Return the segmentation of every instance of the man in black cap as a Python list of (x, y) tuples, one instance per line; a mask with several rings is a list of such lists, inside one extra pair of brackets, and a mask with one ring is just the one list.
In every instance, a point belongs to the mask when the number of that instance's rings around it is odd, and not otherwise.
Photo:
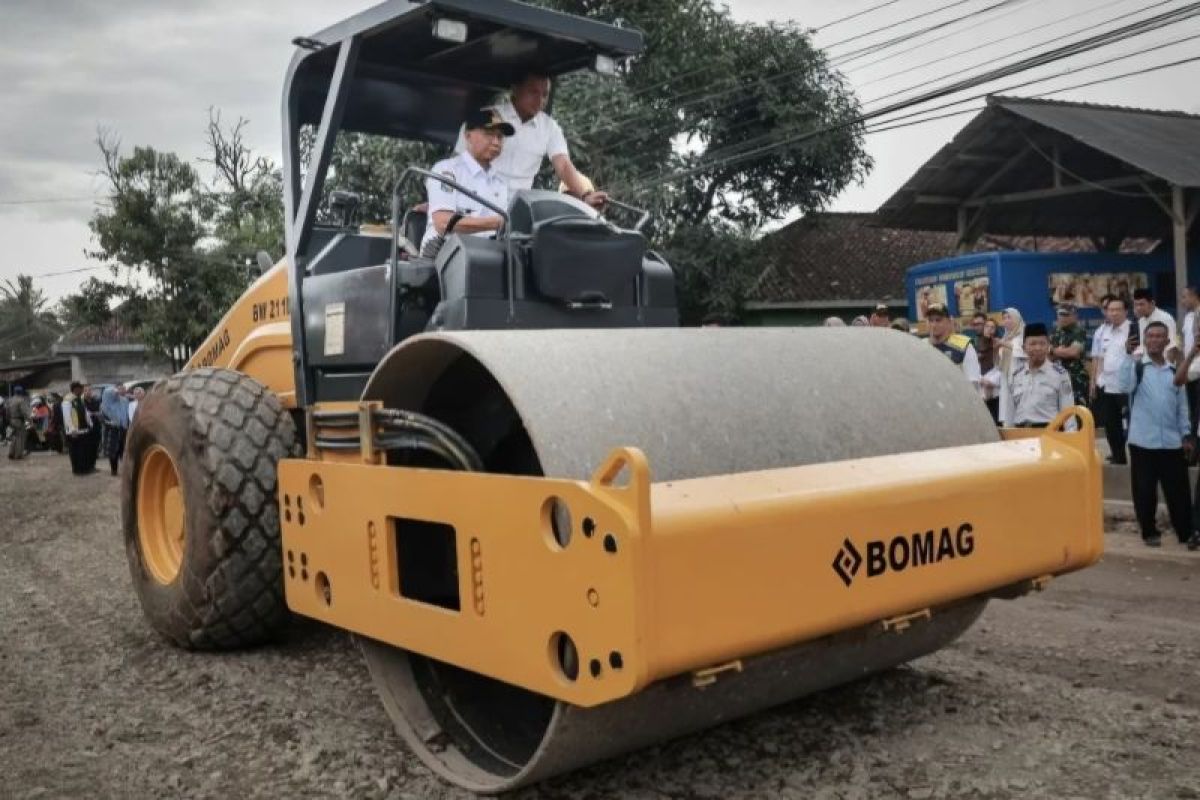
[(889, 328), (891, 323), (890, 314), (890, 308), (884, 302), (876, 305), (869, 318), (870, 326), (874, 327)]
[[(502, 151), (505, 137), (514, 135), (514, 127), (502, 119), (494, 109), (477, 109), (469, 112), (464, 122), (466, 148), (463, 152), (435, 164), (431, 171), (451, 180), (497, 207), (507, 209), (509, 201), (509, 187), (503, 177), (491, 167)], [(503, 218), (485, 205), (438, 180), (429, 177), (426, 182), (429, 222), (421, 244), (421, 254), (427, 257), (435, 256), (447, 236), (454, 231), (460, 234), (492, 235), (500, 228)]]
[(961, 366), (965, 376), (978, 389), (982, 377), (977, 353), (969, 338), (955, 332), (945, 304), (938, 302), (928, 304), (926, 318), (929, 334), (928, 339), (931, 345), (947, 356), (955, 364)]
[(94, 471), (93, 467), (88, 465), (87, 448), (92, 425), (83, 399), (84, 387), (80, 381), (73, 381), (70, 385), (70, 391), (63, 399), (61, 406), (63, 418), (63, 430), (66, 438), (72, 473), (76, 475), (84, 475)]
[(1089, 378), (1085, 356), (1087, 348), (1087, 335), (1079, 323), (1075, 306), (1069, 302), (1057, 305), (1056, 313), (1057, 321), (1055, 330), (1050, 339), (1050, 356), (1053, 361), (1065, 368), (1070, 378), (1076, 405), (1086, 405), (1089, 391)]
[[(1046, 325), (1042, 323), (1028, 323), (1025, 328), (1023, 345), (1027, 358), (1026, 364), (1016, 370), (1008, 384), (1011, 400), (1009, 407), (1013, 409), (1013, 419), (1005, 421), (1018, 427), (1046, 427), (1059, 413), (1075, 404), (1075, 397), (1070, 376), (1063, 367), (1048, 360), (1050, 342)], [(1073, 419), (1067, 423), (1067, 429), (1074, 430), (1075, 424)]]

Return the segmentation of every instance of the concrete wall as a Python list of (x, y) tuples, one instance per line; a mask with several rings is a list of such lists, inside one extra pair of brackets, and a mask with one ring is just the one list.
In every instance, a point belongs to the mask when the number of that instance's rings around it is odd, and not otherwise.
[(150, 353), (141, 345), (90, 345), (59, 349), (59, 355), (69, 355), (71, 362), (71, 378), (88, 384), (126, 382), (133, 380), (167, 377), (173, 372), (167, 360)]

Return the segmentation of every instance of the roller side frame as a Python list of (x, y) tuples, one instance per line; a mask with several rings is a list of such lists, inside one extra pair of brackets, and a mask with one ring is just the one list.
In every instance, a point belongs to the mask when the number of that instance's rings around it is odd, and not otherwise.
[[(1079, 407), (1068, 413), (1084, 421), (1078, 433), (1055, 429), (994, 443), (653, 484), (647, 459), (637, 448), (619, 448), (585, 481), (391, 467), (342, 456), (336, 461), (285, 459), (279, 469), (288, 605), (294, 612), (575, 705), (589, 708), (630, 696), (659, 680), (710, 668), (870, 624), (894, 624), (935, 607), (993, 593), (1009, 595), (1040, 587), (1050, 577), (1086, 567), (1100, 558), (1102, 540), (1097, 459), (1091, 415)], [(438, 536), (429, 523), (450, 537), (455, 608), (402, 590), (404, 537)], [(571, 535), (565, 546), (556, 539), (552, 517), (555, 502), (570, 508)], [(579, 658), (575, 676), (563, 666), (563, 635)]]

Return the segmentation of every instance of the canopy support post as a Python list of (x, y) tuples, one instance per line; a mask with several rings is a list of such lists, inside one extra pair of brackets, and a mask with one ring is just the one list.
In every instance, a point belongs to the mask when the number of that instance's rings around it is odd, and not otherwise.
[(1187, 233), (1190, 220), (1187, 214), (1184, 187), (1172, 184), (1172, 213), (1175, 277), (1176, 289), (1176, 305), (1177, 315), (1182, 320), (1183, 300), (1183, 292), (1188, 283), (1188, 266)]

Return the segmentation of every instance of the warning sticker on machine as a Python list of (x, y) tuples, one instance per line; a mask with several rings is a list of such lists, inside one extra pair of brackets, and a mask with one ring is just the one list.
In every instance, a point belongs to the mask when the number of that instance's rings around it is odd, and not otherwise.
[(324, 356), (337, 356), (344, 354), (345, 339), (344, 335), (345, 325), (345, 303), (326, 304), (325, 311)]

